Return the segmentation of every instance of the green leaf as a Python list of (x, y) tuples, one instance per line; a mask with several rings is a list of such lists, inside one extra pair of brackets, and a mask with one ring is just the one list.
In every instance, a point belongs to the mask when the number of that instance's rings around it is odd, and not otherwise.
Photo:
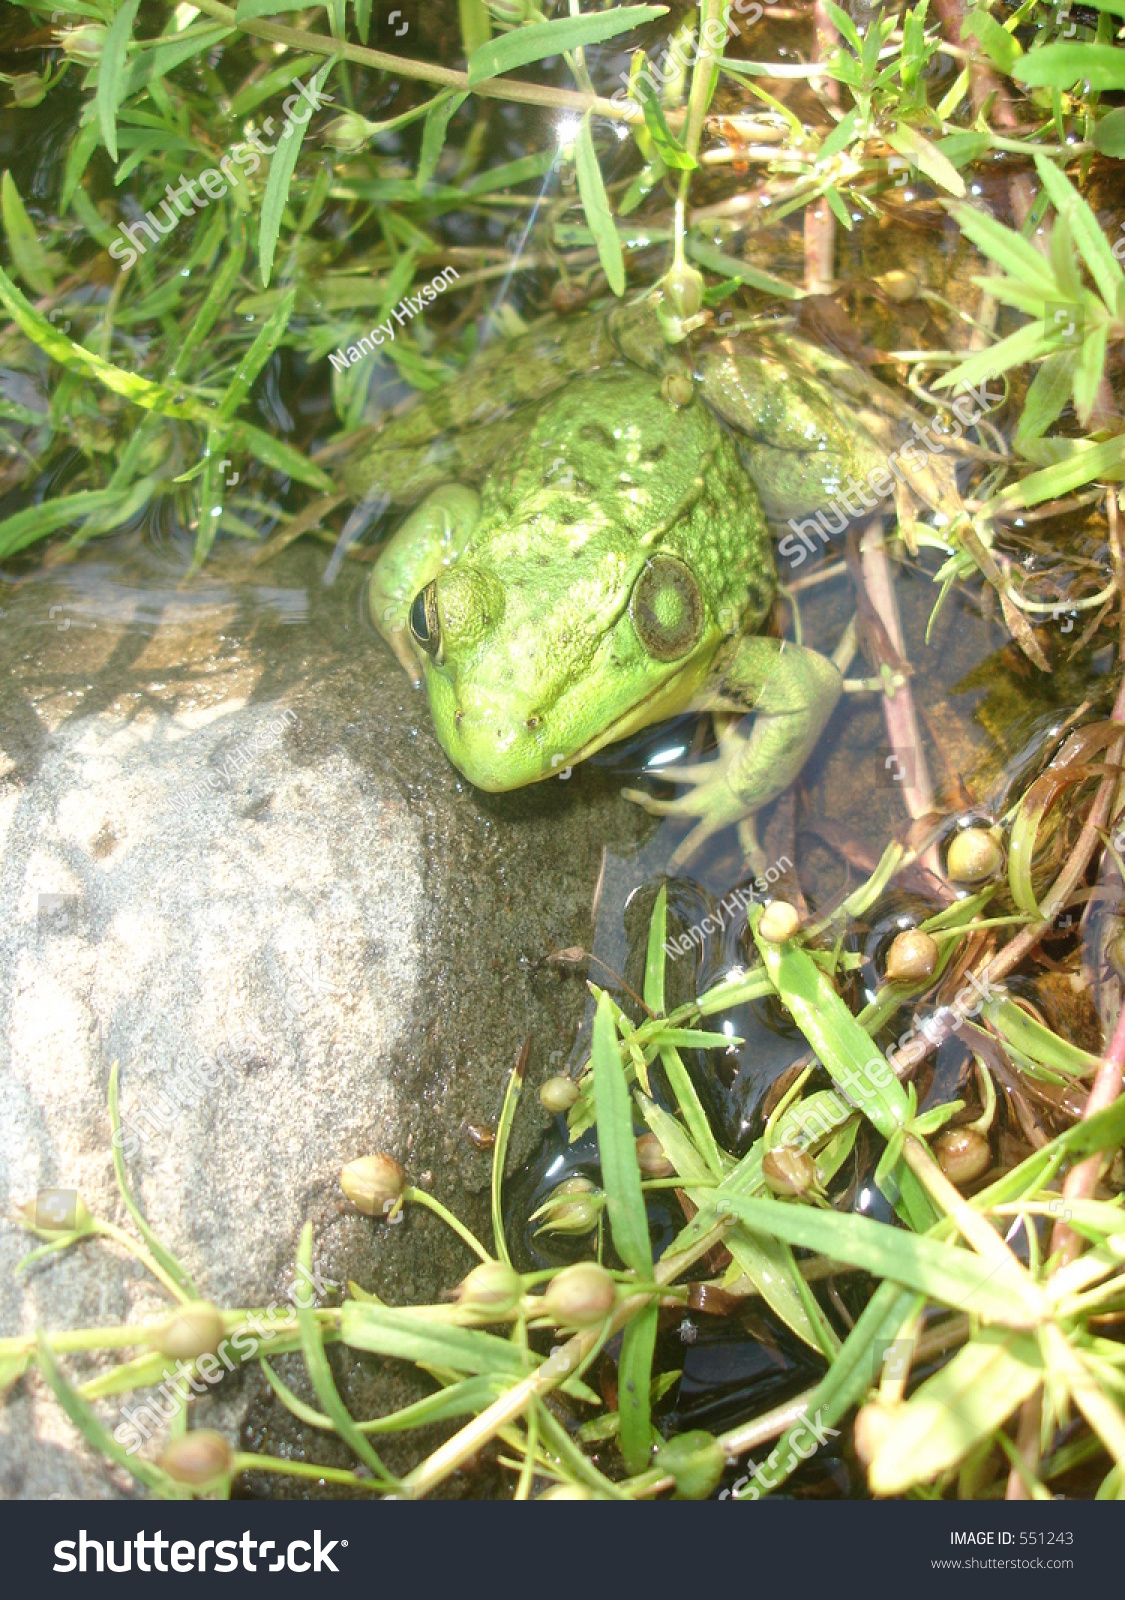
[(1010, 74), (1016, 81), (1032, 87), (1052, 87), (1063, 90), (1071, 88), (1081, 81), (1088, 82), (1090, 89), (1100, 91), (1125, 89), (1125, 51), (1114, 45), (1054, 42), (1032, 50), (1016, 63)]
[(630, 93), (641, 105), (646, 126), (652, 138), (653, 144), (666, 167), (678, 170), (696, 170), (698, 163), (675, 137), (668, 126), (658, 92), (654, 86), (650, 75), (641, 72), (630, 77)]
[(960, 38), (976, 38), (991, 62), (1003, 72), (1010, 75), (1014, 65), (1024, 53), (1016, 38), (984, 9), (975, 9), (962, 20)]
[(1043, 1381), (1043, 1357), (1034, 1335), (984, 1331), (920, 1386), (903, 1407), (894, 1409), (880, 1434), (868, 1471), (870, 1487), (878, 1495), (897, 1495), (959, 1465), (976, 1445), (989, 1438)]
[(951, 1245), (949, 1241), (917, 1234), (859, 1215), (845, 1215), (804, 1205), (725, 1192), (713, 1205), (718, 1215), (728, 1214), (759, 1232), (782, 1238), (792, 1245), (818, 1252), (834, 1260), (845, 1261), (935, 1301), (1005, 1327), (1026, 1329), (1036, 1326), (1045, 1311), (1041, 1294), (1014, 1261), (1008, 1272), (968, 1250)]
[[(408, 1361), (421, 1366), (446, 1368), (472, 1375), (486, 1375), (516, 1381), (528, 1375), (528, 1358), (510, 1341), (480, 1330), (462, 1327), (407, 1309), (349, 1300), (341, 1308), (340, 1337), (350, 1347)], [(566, 1392), (581, 1398), (596, 1398), (580, 1380), (570, 1379), (562, 1386)], [(529, 1358), (533, 1369), (542, 1358), (534, 1354)]]
[(153, 1257), (187, 1300), (198, 1300), (202, 1298), (199, 1289), (171, 1251), (167, 1249), (149, 1225), (134, 1198), (128, 1181), (122, 1150), (121, 1123), (119, 1109), (119, 1064), (116, 1060), (111, 1067), (108, 1090), (108, 1108), (110, 1117), (112, 1158), (116, 1181), (125, 1206)]
[[(272, 159), (263, 199), (259, 236), (259, 262), (263, 286), (268, 287), (279, 233), (292, 178), (306, 131), (311, 122), (311, 117), (303, 123), (287, 121), (283, 136)], [(313, 77), (310, 87), (313, 92), (319, 92), (338, 58), (333, 56)]]
[(618, 1413), (620, 1421), (620, 1445), (627, 1472), (632, 1475), (641, 1473), (649, 1465), (652, 1449), (652, 1432), (650, 1402), (652, 1367), (659, 1311), (656, 1304), (652, 1302), (631, 1319), (624, 1329), (618, 1372)]
[(117, 144), (116, 113), (126, 91), (127, 69), (127, 53), (140, 0), (125, 0), (107, 30), (98, 67), (98, 78), (96, 100), (100, 130), (112, 161), (117, 162)]
[(1089, 482), (1116, 482), (1125, 477), (1125, 435), (1120, 435), (1099, 444), (1090, 445), (1082, 441), (1073, 441), (1074, 450), (1067, 458), (1031, 474), (1020, 482), (1004, 490), (995, 500), (995, 507), (1006, 510), (1018, 507), (1029, 507), (1069, 493)]
[(468, 61), (468, 80), (471, 88), (486, 79), (524, 65), (608, 39), (637, 28), (666, 14), (667, 6), (641, 5), (625, 5), (602, 12), (527, 24), (490, 40), (473, 52)]
[(753, 266), (704, 243), (689, 235), (686, 241), (686, 251), (689, 257), (703, 267), (768, 294), (791, 300), (804, 298), (805, 291), (762, 269)]
[(1069, 226), (1082, 257), (1109, 311), (1113, 315), (1118, 292), (1125, 278), (1092, 209), (1055, 164), (1042, 156), (1036, 155), (1036, 168), (1042, 184), (1058, 214)]
[(623, 1262), (645, 1281), (652, 1277), (651, 1247), (632, 1122), (632, 1108), (620, 1052), (612, 1002), (604, 992), (599, 996), (592, 1038), (592, 1059), (598, 1143), (602, 1176), (614, 1245)]
[(857, 136), (859, 124), (859, 113), (854, 109), (843, 117), (829, 135), (825, 138), (817, 152), (817, 164), (828, 161), (849, 146)]
[(590, 129), (590, 112), (581, 121), (575, 143), (575, 161), (579, 192), (586, 218), (597, 247), (600, 260), (610, 287), (615, 295), (623, 296), (625, 288), (625, 267), (620, 241), (611, 212)]
[(420, 193), (433, 177), (443, 148), (448, 124), (467, 98), (465, 93), (448, 93), (436, 97), (427, 110), (424, 123), (418, 170), (415, 177), (415, 184)]
[(268, 17), (278, 13), (296, 10), (321, 10), (321, 4), (310, 5), (307, 0), (238, 0), (235, 13), (236, 21), (240, 23), (260, 17)]
[(897, 127), (885, 134), (887, 142), (900, 154), (906, 157), (932, 182), (959, 198), (965, 195), (966, 187), (963, 179), (945, 155), (916, 129), (907, 124), (900, 122)]
[(982, 253), (1013, 277), (1035, 289), (1041, 290), (1046, 301), (1057, 297), (1055, 282), (1048, 263), (1035, 247), (1018, 233), (1005, 227), (989, 215), (971, 204), (948, 203), (949, 210), (960, 228)]
[[(341, 1438), (380, 1481), (392, 1488), (394, 1482), (378, 1455), (359, 1430), (339, 1394), (329, 1367), (318, 1320), (311, 1296), (299, 1294), (294, 1301), (301, 1334), (301, 1346), (309, 1376), (318, 1400)], [(297, 1265), (305, 1284), (312, 1282), (312, 1222), (307, 1222), (302, 1230), (297, 1253)]]
[(160, 1499), (178, 1498), (178, 1490), (165, 1473), (139, 1456), (128, 1454), (104, 1426), (90, 1405), (81, 1398), (64, 1376), (44, 1335), (37, 1334), (37, 1352), (39, 1369), (63, 1410), (91, 1447), (100, 1455), (122, 1467)]
[(665, 953), (663, 948), (667, 935), (667, 886), (662, 882), (655, 901), (649, 928), (646, 955), (643, 995), (646, 1004), (655, 1015), (663, 1015), (665, 1008)]
[(1095, 123), (1092, 136), (1094, 147), (1103, 154), (1116, 158), (1125, 158), (1125, 107), (1112, 110)]
[(27, 213), (16, 185), (9, 171), (5, 171), (0, 186), (0, 210), (14, 266), (19, 276), (35, 294), (43, 296), (53, 293), (54, 283), (50, 258), (41, 244), (37, 230)]

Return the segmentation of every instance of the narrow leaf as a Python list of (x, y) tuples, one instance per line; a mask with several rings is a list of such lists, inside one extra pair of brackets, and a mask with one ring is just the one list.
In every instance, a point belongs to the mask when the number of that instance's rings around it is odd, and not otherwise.
[(593, 1030), (592, 1059), (597, 1130), (602, 1176), (614, 1245), (623, 1262), (643, 1279), (650, 1279), (652, 1271), (651, 1247), (632, 1122), (632, 1108), (620, 1053), (612, 1003), (607, 994), (600, 995)]
[(118, 155), (116, 121), (117, 110), (125, 93), (127, 77), (127, 53), (140, 0), (125, 0), (106, 32), (98, 67), (98, 79), (96, 99), (100, 130), (111, 159), (116, 163)]
[(486, 79), (524, 65), (602, 41), (640, 27), (666, 13), (667, 6), (627, 5), (600, 12), (528, 24), (492, 39), (473, 52), (468, 61), (468, 80), (471, 88)]
[(624, 1330), (618, 1372), (618, 1411), (620, 1422), (620, 1445), (627, 1472), (633, 1475), (641, 1473), (649, 1464), (652, 1448), (652, 1432), (650, 1408), (650, 1388), (659, 1308), (653, 1302), (633, 1317)]
[(579, 192), (586, 218), (597, 247), (600, 260), (610, 287), (615, 295), (622, 296), (625, 289), (625, 271), (623, 253), (611, 211), (590, 129), (590, 114), (586, 113), (581, 121), (575, 143), (575, 161)]

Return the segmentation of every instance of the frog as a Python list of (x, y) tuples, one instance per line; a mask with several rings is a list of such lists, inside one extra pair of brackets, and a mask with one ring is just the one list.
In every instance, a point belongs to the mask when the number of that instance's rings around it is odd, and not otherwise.
[[(843, 690), (842, 672), (828, 655), (764, 632), (779, 584), (770, 522), (816, 510), (850, 474), (867, 475), (909, 419), (909, 408), (842, 357), (778, 330), (668, 347), (650, 298), (538, 328), (484, 352), (426, 402), (393, 419), (345, 467), (345, 485), (368, 513), (391, 502), (415, 502), (374, 563), (367, 592), (371, 618), (417, 687), (425, 684), (436, 737), (455, 768), (481, 791), (504, 792), (566, 773), (603, 747), (687, 710), (711, 712), (719, 734), (715, 757), (660, 770), (682, 792), (670, 800), (627, 789), (629, 799), (692, 825), (669, 864), (682, 867), (714, 833), (736, 824), (745, 855), (759, 861), (756, 815), (794, 782), (822, 735)], [(950, 490), (941, 468), (912, 487), (931, 504)]]

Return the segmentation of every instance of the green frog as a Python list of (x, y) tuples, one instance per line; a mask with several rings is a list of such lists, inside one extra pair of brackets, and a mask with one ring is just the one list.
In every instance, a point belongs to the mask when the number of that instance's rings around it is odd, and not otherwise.
[[(746, 340), (722, 335), (674, 349), (661, 339), (651, 298), (634, 305), (586, 313), (490, 349), (426, 401), (391, 421), (345, 470), (346, 487), (360, 500), (418, 502), (373, 566), (369, 592), (371, 616), (416, 684), (424, 677), (437, 737), (454, 765), (479, 789), (502, 792), (560, 774), (611, 742), (691, 707), (716, 712), (721, 740), (715, 759), (661, 771), (686, 791), (669, 802), (626, 791), (650, 810), (690, 818), (695, 824), (673, 860), (681, 864), (715, 831), (738, 822), (745, 850), (755, 854), (754, 815), (794, 781), (841, 695), (842, 677), (833, 662), (809, 648), (761, 635), (778, 584), (768, 517), (802, 515), (826, 504), (850, 472), (860, 478), (885, 461), (889, 440), (910, 413), (851, 363), (777, 330)], [(930, 501), (948, 486), (937, 482), (913, 486)]]

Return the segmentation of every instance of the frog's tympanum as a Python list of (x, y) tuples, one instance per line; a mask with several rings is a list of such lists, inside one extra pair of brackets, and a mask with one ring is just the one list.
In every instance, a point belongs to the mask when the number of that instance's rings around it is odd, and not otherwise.
[[(850, 363), (785, 335), (703, 341), (686, 354), (663, 345), (650, 302), (589, 314), (488, 350), (445, 388), (388, 425), (345, 472), (346, 485), (359, 499), (419, 502), (378, 558), (370, 582), (371, 616), (415, 681), (424, 674), (437, 736), (457, 769), (482, 790), (507, 790), (550, 777), (624, 735), (692, 707), (723, 713), (718, 758), (661, 772), (688, 790), (674, 802), (633, 795), (651, 808), (699, 819), (677, 856), (682, 860), (711, 832), (739, 820), (750, 847), (753, 814), (787, 787), (804, 764), (842, 689), (836, 665), (808, 648), (756, 635), (771, 608), (776, 576), (767, 517), (803, 515), (827, 504), (851, 472), (862, 477), (881, 462), (908, 412)], [(922, 483), (923, 499), (942, 493)]]

